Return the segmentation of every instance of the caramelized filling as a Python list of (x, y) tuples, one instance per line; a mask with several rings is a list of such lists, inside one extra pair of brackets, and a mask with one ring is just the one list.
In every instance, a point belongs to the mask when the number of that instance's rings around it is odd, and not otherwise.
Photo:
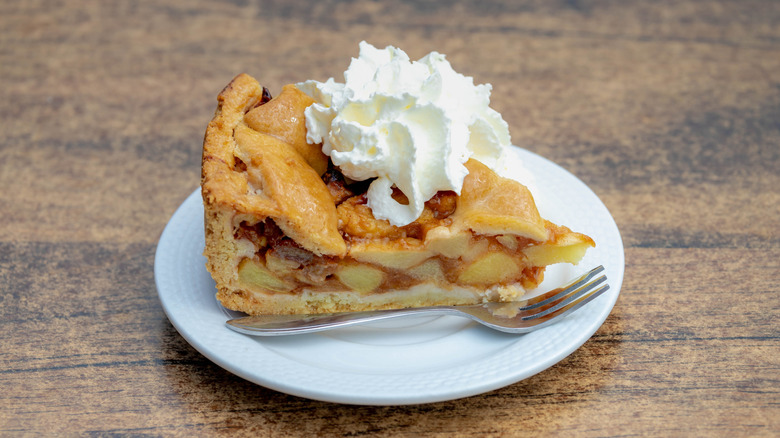
[[(343, 260), (328, 256), (318, 256), (303, 248), (285, 234), (271, 218), (254, 224), (242, 221), (236, 229), (234, 238), (250, 240), (256, 248), (251, 282), (262, 283), (268, 289), (290, 293), (299, 292), (308, 285), (318, 285), (319, 290), (343, 290), (345, 286), (358, 291), (378, 293), (389, 290), (402, 290), (426, 281), (437, 281), (486, 287), (495, 284), (521, 283), (526, 288), (533, 288), (542, 280), (544, 268), (524, 266), (522, 250), (535, 242), (530, 239), (513, 236), (482, 236), (478, 239), (470, 232), (463, 236), (462, 250), (453, 250), (444, 254), (431, 251), (425, 244), (429, 232), (438, 227), (447, 228), (452, 222), (451, 217), (456, 210), (457, 196), (454, 192), (440, 192), (427, 202), (423, 213), (417, 221), (402, 227), (393, 226), (388, 221), (375, 219), (366, 202), (367, 182), (349, 183), (337, 169), (331, 165), (322, 177), (337, 206), (339, 229), (348, 246), (354, 249), (356, 245), (368, 251), (368, 255), (360, 252)], [(552, 236), (563, 235), (567, 230), (548, 224)], [(400, 258), (406, 254), (419, 254), (419, 258), (408, 261)], [(403, 194), (398, 191), (396, 195), (402, 200)], [(364, 254), (368, 262), (356, 254)], [(388, 256), (376, 255), (382, 251)], [(401, 254), (396, 259), (392, 254)]]

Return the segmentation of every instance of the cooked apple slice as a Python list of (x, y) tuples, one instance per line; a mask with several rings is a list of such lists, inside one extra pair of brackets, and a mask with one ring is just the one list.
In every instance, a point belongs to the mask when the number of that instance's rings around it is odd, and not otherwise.
[(434, 254), (421, 246), (417, 247), (410, 247), (399, 242), (390, 243), (382, 245), (374, 243), (370, 244), (359, 243), (353, 243), (350, 249), (350, 255), (357, 260), (362, 262), (374, 264), (393, 269), (404, 270), (411, 268), (418, 265), (431, 257)]
[(264, 266), (255, 260), (245, 259), (240, 262), (238, 269), (239, 280), (243, 283), (248, 285), (267, 289), (278, 292), (287, 292), (293, 289), (292, 285), (276, 276)]
[(425, 240), (425, 244), (431, 251), (442, 255), (448, 258), (457, 258), (461, 257), (468, 252), (470, 245), (471, 233), (465, 230), (453, 230), (445, 226), (439, 226), (428, 231)]
[(335, 274), (336, 278), (343, 284), (354, 291), (361, 292), (370, 292), (379, 287), (384, 280), (384, 272), (378, 269), (364, 265), (355, 264), (353, 265), (343, 265)]
[(587, 236), (577, 233), (570, 232), (562, 236), (556, 243), (546, 243), (529, 247), (524, 250), (530, 266), (545, 266), (557, 263), (566, 263), (577, 264), (582, 258), (588, 248), (594, 246), (593, 241)]
[(519, 277), (521, 273), (521, 269), (511, 256), (502, 252), (491, 252), (478, 259), (466, 267), (460, 274), (457, 281), (473, 285), (485, 285), (501, 283)]
[(425, 280), (437, 282), (437, 283), (445, 281), (445, 276), (442, 269), (441, 264), (437, 259), (431, 259), (407, 271), (407, 274), (419, 280)]

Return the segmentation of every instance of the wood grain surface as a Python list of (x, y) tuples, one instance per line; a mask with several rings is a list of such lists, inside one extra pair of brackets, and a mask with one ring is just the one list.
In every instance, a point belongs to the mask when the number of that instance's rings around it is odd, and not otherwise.
[[(768, 1), (514, 1), (508, 0), (420, 1), (72, 1), (9, 1), (0, 3), (0, 394), (0, 435), (203, 436), (234, 434), (260, 437), (365, 436), (779, 436), (780, 428), (780, 3)], [(397, 45), (416, 59), (434, 49), (446, 54), (457, 70), (493, 87), (492, 103), (509, 123), (515, 143), (559, 163), (586, 182), (608, 206), (621, 230), (626, 250), (626, 277), (615, 310), (594, 337), (565, 360), (536, 376), (490, 393), (450, 402), (400, 407), (357, 407), (313, 401), (268, 390), (228, 373), (195, 351), (168, 322), (157, 297), (153, 271), (155, 244), (172, 213), (198, 185), (201, 141), (219, 92), (238, 72), (250, 73), (274, 91), (286, 83), (340, 76), (363, 38), (378, 46)]]

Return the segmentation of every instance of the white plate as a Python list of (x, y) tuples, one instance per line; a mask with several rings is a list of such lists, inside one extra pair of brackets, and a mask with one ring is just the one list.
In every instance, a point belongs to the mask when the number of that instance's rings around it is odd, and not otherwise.
[(549, 268), (539, 290), (549, 290), (598, 265), (604, 265), (611, 290), (559, 323), (527, 335), (511, 335), (492, 331), (465, 319), (449, 316), (394, 320), (314, 334), (273, 338), (256, 338), (236, 333), (225, 327), (225, 321), (236, 313), (225, 310), (215, 299), (215, 285), (205, 268), (202, 206), (199, 189), (189, 196), (172, 217), (161, 236), (156, 252), (155, 275), (159, 296), (168, 318), (183, 337), (202, 354), (223, 368), (251, 382), (286, 393), (318, 400), (361, 405), (394, 405), (438, 402), (479, 394), (514, 383), (547, 369), (576, 350), (601, 326), (616, 302), (623, 281), (624, 257), (622, 241), (613, 218), (600, 200), (584, 183), (557, 165), (528, 151), (517, 149), (518, 156), (535, 177), (535, 199), (544, 217), (590, 235), (597, 242), (578, 266), (558, 265)]

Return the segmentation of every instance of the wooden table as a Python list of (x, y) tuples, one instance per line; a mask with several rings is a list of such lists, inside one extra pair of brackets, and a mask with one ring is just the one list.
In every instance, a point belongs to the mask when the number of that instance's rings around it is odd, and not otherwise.
[[(779, 436), (780, 425), (780, 5), (769, 1), (653, 2), (515, 2), (510, 0), (441, 2), (166, 1), (111, 2), (6, 2), (0, 5), (0, 393), (0, 435), (217, 435), (236, 432), (254, 436), (548, 436)], [(514, 142), (567, 168), (592, 188), (610, 209), (621, 231), (626, 251), (625, 281), (617, 304), (607, 321), (585, 345), (557, 365), (526, 380), (483, 395), (441, 403), (395, 407), (357, 407), (313, 401), (272, 391), (230, 374), (198, 353), (173, 329), (158, 301), (153, 271), (156, 243), (170, 216), (199, 183), (200, 147), (220, 89), (238, 72), (251, 73), (274, 91), (289, 82), (340, 76), (362, 38), (378, 46), (397, 45), (416, 59), (434, 49), (446, 54), (457, 70), (493, 85), (492, 104), (510, 124)]]

